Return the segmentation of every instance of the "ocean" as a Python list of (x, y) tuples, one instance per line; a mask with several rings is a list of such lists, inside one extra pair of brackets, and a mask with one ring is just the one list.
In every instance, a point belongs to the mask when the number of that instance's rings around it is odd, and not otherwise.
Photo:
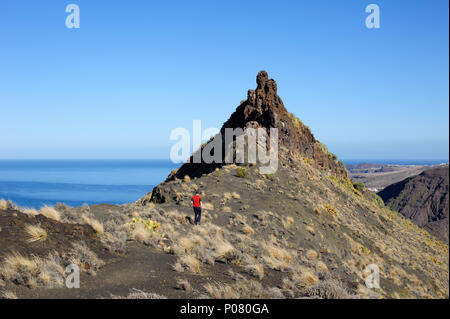
[[(168, 160), (0, 160), (0, 198), (9, 199), (18, 205), (24, 207), (40, 208), (44, 205), (53, 205), (60, 201), (72, 206), (80, 206), (86, 203), (90, 205), (102, 203), (119, 204), (130, 203), (135, 201), (150, 191), (167, 177), (171, 171), (180, 166)], [(384, 163), (404, 165), (433, 165), (449, 161), (413, 161), (343, 160), (347, 164), (372, 163)]]
[(72, 206), (80, 206), (86, 203), (90, 205), (102, 203), (118, 204), (129, 203), (137, 200), (166, 178), (172, 170), (180, 166), (167, 160), (0, 160), (0, 198), (9, 199), (18, 205), (24, 207), (40, 208), (44, 205), (53, 205), (60, 201)]

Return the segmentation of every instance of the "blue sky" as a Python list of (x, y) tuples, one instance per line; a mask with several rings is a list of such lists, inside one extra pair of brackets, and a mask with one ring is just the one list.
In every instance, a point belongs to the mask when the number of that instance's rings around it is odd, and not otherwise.
[[(147, 1), (55, 0), (39, 1), (7, 0), (0, 3), (0, 158), (168, 158), (173, 141), (168, 140), (171, 130), (177, 127), (192, 128), (192, 120), (201, 119), (204, 127), (220, 127), (246, 95), (247, 90), (255, 87), (255, 75), (264, 68), (277, 81), (280, 95), (289, 111), (295, 113), (331, 151), (344, 159), (448, 159), (449, 128), (448, 1), (361, 1), (357, 0), (327, 1)], [(372, 2), (378, 4), (381, 11), (381, 29), (365, 28), (365, 7)], [(81, 12), (81, 29), (65, 28), (65, 6), (70, 3), (78, 4)]]

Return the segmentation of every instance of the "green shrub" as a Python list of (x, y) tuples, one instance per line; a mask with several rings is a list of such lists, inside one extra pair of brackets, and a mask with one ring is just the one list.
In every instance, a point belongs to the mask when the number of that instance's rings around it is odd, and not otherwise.
[(384, 202), (383, 200), (379, 195), (375, 194), (374, 195), (374, 202), (380, 207), (384, 207)]
[(248, 175), (248, 173), (245, 167), (238, 167), (236, 170), (236, 175), (241, 178), (246, 178)]
[(361, 182), (356, 182), (358, 183), (354, 183), (353, 186), (353, 187), (361, 193), (363, 193), (366, 189), (366, 188), (365, 184)]

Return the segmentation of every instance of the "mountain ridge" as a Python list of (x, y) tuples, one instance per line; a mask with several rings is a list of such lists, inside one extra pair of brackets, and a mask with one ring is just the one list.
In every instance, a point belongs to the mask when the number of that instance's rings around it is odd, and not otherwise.
[(392, 209), (399, 212), (407, 218), (411, 220), (417, 225), (426, 229), (432, 234), (436, 236), (440, 239), (448, 243), (449, 239), (449, 166), (445, 165), (429, 169), (416, 176), (410, 177), (389, 186), (378, 193), (383, 199), (386, 204)]

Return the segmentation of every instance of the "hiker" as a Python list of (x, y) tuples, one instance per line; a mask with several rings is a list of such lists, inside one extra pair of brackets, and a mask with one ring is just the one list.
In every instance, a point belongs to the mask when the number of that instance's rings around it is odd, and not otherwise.
[(202, 203), (202, 199), (198, 192), (192, 198), (192, 203), (194, 211), (195, 217), (195, 225), (201, 224), (200, 223), (201, 217)]

